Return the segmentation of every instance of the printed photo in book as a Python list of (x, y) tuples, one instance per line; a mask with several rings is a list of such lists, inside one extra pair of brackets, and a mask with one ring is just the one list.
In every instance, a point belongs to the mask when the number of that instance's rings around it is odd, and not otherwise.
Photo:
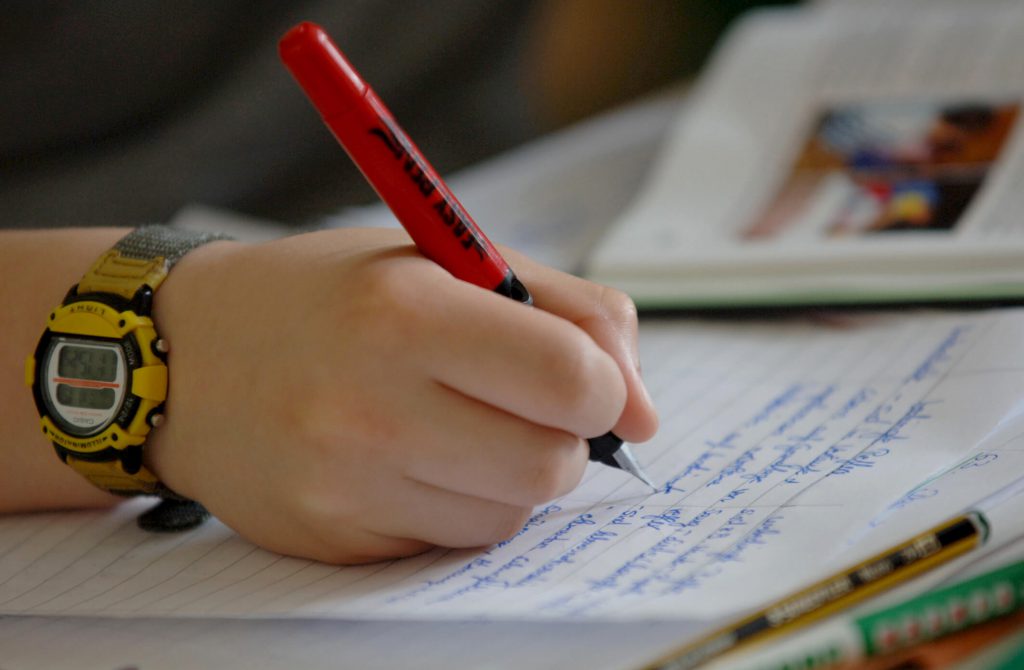
[(1020, 113), (1018, 101), (962, 99), (945, 101), (917, 100), (868, 102), (831, 107), (820, 114), (787, 179), (773, 201), (743, 234), (753, 240), (787, 235), (832, 237), (899, 232), (922, 232), (931, 234), (954, 229), (981, 188), (1003, 149)]

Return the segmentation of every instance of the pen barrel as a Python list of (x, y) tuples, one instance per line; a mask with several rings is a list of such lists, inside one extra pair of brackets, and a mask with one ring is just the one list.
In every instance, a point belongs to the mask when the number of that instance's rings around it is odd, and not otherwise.
[(363, 98), (367, 104), (323, 119), (370, 184), (389, 207), (423, 254), (458, 278), (478, 286), (512, 296), (514, 277), (508, 265), (394, 119), (371, 89), (367, 88)]
[(281, 58), (334, 135), (383, 201), (387, 204), (423, 254), (458, 278), (526, 303), (531, 302), (529, 294), (512, 272), (508, 265), (394, 119), (390, 112), (358, 74), (323, 29), (311, 22), (303, 22), (288, 32), (278, 45)]

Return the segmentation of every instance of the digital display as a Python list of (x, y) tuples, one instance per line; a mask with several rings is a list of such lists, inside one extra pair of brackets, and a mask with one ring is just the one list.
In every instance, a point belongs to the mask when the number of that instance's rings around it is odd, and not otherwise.
[(76, 387), (65, 384), (58, 384), (56, 388), (56, 396), (59, 403), (68, 406), (89, 409), (109, 409), (113, 407), (115, 400), (115, 391), (110, 388), (97, 389)]
[(58, 365), (58, 375), (68, 378), (110, 382), (116, 380), (118, 367), (118, 357), (115, 351), (107, 347), (81, 346), (66, 344), (60, 349)]

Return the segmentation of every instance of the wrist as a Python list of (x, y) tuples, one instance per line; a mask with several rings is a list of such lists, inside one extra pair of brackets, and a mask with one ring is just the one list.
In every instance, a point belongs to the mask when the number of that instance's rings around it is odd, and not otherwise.
[(203, 482), (209, 479), (202, 455), (202, 447), (186, 449), (206, 432), (196, 423), (202, 420), (197, 408), (212, 400), (205, 397), (205, 376), (225, 374), (223, 370), (209, 369), (202, 355), (208, 348), (209, 339), (217, 336), (216, 315), (230, 312), (227, 305), (210, 304), (214, 288), (220, 285), (226, 272), (229, 258), (244, 245), (236, 241), (222, 240), (206, 244), (192, 251), (179, 261), (154, 297), (153, 313), (155, 326), (167, 344), (168, 385), (164, 423), (152, 431), (144, 455), (144, 465), (168, 487), (183, 496), (200, 501), (204, 500)]

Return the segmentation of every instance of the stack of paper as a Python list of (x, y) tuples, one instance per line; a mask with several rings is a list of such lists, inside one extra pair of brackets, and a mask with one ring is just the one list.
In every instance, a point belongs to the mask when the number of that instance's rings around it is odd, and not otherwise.
[[(649, 385), (665, 421), (657, 439), (637, 451), (660, 490), (653, 495), (621, 472), (594, 466), (576, 492), (539, 509), (517, 537), (482, 551), (434, 551), (415, 558), (360, 567), (335, 567), (277, 555), (252, 546), (215, 521), (186, 535), (152, 535), (134, 527), (141, 502), (113, 512), (10, 517), (0, 521), (0, 614), (123, 617), (333, 618), (375, 620), (678, 621), (681, 639), (802, 585), (864, 553), (968, 507), (1018, 478), (1024, 465), (1021, 405), (1024, 385), (1024, 311), (928, 313), (847, 318), (841, 321), (756, 324), (645, 322), (641, 338)], [(1016, 498), (993, 511), (994, 545), (1024, 534)]]

